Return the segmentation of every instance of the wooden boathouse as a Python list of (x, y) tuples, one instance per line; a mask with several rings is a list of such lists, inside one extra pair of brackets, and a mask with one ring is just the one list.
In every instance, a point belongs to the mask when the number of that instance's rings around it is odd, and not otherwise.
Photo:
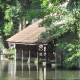
[(6, 40), (10, 43), (16, 44), (15, 45), (16, 51), (16, 60), (23, 60), (21, 61), (26, 60), (28, 60), (29, 63), (31, 60), (32, 59), (37, 59), (37, 61), (42, 60), (46, 62), (50, 61), (51, 60), (55, 62), (56, 61), (55, 52), (55, 42), (56, 44), (55, 40), (49, 41), (48, 43), (48, 39), (39, 39), (39, 37), (41, 33), (46, 31), (46, 28), (44, 27), (38, 27), (38, 25), (42, 20), (41, 19), (32, 24), (27, 27), (21, 31), (11, 37)]

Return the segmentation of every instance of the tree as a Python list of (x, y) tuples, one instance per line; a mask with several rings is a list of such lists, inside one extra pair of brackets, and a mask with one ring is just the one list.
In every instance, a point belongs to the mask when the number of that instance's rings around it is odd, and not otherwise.
[(18, 19), (20, 11), (20, 6), (17, 0), (13, 1), (14, 0), (7, 0), (3, 1), (5, 0), (0, 0), (0, 16), (1, 14), (0, 19), (0, 36), (2, 36), (2, 38), (3, 50), (7, 48), (8, 48), (8, 43), (6, 41), (7, 38), (12, 35), (17, 31), (18, 27), (18, 22), (19, 20)]
[[(37, 10), (40, 6), (40, 2), (42, 1), (38, 1), (34, 0), (35, 1), (31, 0), (7, 0), (3, 1), (5, 0), (0, 0), (0, 16), (1, 14), (0, 19), (1, 19), (0, 22), (0, 33), (2, 37), (3, 47), (4, 48), (8, 48), (8, 45), (6, 41), (7, 38), (13, 35), (17, 32), (23, 29), (23, 27), (27, 26), (25, 25), (27, 24), (23, 22), (27, 22), (25, 21), (28, 20), (30, 22), (32, 18), (35, 18), (32, 16), (31, 15), (33, 14), (29, 14), (33, 11), (36, 11), (32, 13), (36, 15), (36, 12), (40, 13), (39, 12), (41, 11)], [(37, 5), (34, 4), (38, 3), (37, 4)], [(30, 15), (31, 17), (29, 18)]]
[[(47, 17), (44, 19), (40, 26), (45, 26), (47, 28), (46, 32), (42, 33), (40, 37), (41, 38), (48, 38), (49, 40), (54, 39), (56, 38), (59, 43), (58, 42), (56, 46), (62, 51), (62, 52), (65, 56), (65, 58), (63, 62), (62, 61), (63, 66), (67, 68), (71, 68), (75, 66), (76, 68), (78, 65), (78, 60), (80, 56), (80, 44), (79, 46), (80, 42), (79, 40), (80, 36), (80, 21), (79, 23), (80, 19), (80, 0), (66, 0), (68, 1), (64, 0), (43, 0), (42, 6), (44, 9), (44, 11), (46, 7), (48, 13), (49, 13), (47, 16), (47, 12), (46, 15)], [(69, 32), (74, 34), (76, 35), (75, 39), (70, 42), (66, 42), (65, 40), (59, 38), (61, 37), (61, 36), (67, 32), (69, 31)]]

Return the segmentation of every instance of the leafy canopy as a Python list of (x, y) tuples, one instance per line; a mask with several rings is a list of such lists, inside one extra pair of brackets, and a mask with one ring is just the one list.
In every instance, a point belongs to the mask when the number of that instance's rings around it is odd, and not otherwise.
[[(42, 8), (43, 6), (45, 10), (45, 7), (48, 11), (46, 12), (50, 11), (48, 16), (47, 13), (46, 15), (47, 17), (44, 19), (40, 26), (42, 26), (46, 27), (46, 31), (41, 34), (40, 37), (41, 38), (45, 38), (49, 40), (47, 41), (51, 41), (51, 40), (56, 38), (58, 42), (56, 46), (58, 47), (58, 49), (62, 51), (62, 52), (65, 56), (65, 58), (63, 62), (62, 62), (64, 67), (68, 68), (77, 67), (78, 63), (78, 60), (80, 56), (80, 44), (79, 46), (80, 42), (79, 40), (80, 34), (80, 0), (67, 0), (69, 1), (63, 0), (43, 0)], [(69, 31), (69, 32), (74, 34), (76, 35), (75, 40), (74, 38), (71, 42), (67, 42), (67, 41), (60, 38), (63, 35)]]

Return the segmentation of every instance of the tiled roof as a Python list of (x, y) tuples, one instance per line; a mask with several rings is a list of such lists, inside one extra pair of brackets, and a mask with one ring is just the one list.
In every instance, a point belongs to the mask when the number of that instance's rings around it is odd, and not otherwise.
[(16, 43), (29, 43), (27, 44), (34, 43), (38, 43), (36, 42), (41, 43), (43, 43), (41, 42), (43, 41), (38, 38), (40, 34), (46, 30), (44, 27), (38, 27), (38, 25), (42, 20), (41, 19), (36, 22), (30, 25), (26, 28), (14, 35), (6, 40), (6, 41)]

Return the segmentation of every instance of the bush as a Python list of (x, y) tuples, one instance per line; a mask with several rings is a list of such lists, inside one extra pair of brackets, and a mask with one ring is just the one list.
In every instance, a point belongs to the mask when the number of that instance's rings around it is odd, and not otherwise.
[(61, 42), (57, 44), (57, 47), (60, 49), (64, 56), (64, 58), (63, 62), (62, 62), (64, 67), (69, 68), (78, 67), (78, 60), (80, 56), (80, 51), (79, 47), (80, 49), (80, 44), (78, 40), (74, 40), (72, 41), (70, 43), (66, 42), (61, 41), (63, 42), (59, 41)]

